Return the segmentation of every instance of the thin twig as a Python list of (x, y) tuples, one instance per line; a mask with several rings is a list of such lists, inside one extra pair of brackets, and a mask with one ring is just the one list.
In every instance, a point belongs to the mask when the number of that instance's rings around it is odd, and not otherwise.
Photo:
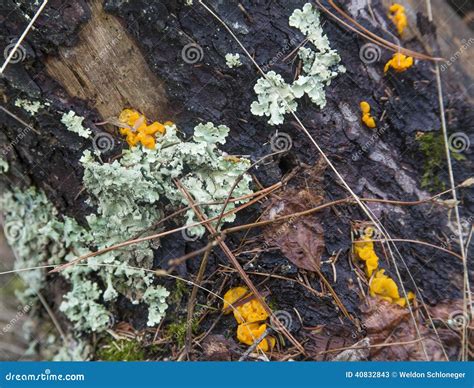
[(257, 347), (272, 331), (272, 328), (267, 328), (253, 343), (242, 355), (239, 359), (238, 361), (241, 362), (241, 361), (245, 361), (248, 357)]
[[(448, 175), (449, 177), (457, 224), (459, 244), (461, 251), (463, 266), (463, 311), (466, 316), (472, 316), (473, 310), (473, 304), (470, 286), (467, 259), (464, 247), (464, 240), (461, 221), (457, 198), (456, 188), (453, 171), (447, 131), (447, 127), (444, 108), (444, 101), (439, 64), (435, 63), (435, 74), (438, 93), (438, 100), (440, 112), (441, 124), (448, 170)], [(468, 340), (467, 328), (463, 326), (462, 331), (462, 351), (461, 358), (464, 362), (467, 358)], [(431, 23), (433, 21), (433, 17), (431, 7), (431, 1), (427, 0), (428, 12), (428, 18)], [(468, 314), (468, 309), (470, 310)]]
[(364, 37), (374, 43), (395, 52), (400, 52), (404, 54), (415, 58), (434, 61), (441, 61), (446, 60), (443, 58), (433, 57), (404, 48), (399, 45), (384, 39), (368, 30), (357, 22), (339, 7), (335, 4), (333, 0), (328, 0), (329, 4), (341, 15), (347, 20), (354, 24), (357, 28), (352, 26), (338, 17), (322, 4), (320, 0), (315, 0), (319, 7), (337, 21), (356, 33)]
[(322, 351), (318, 353), (319, 355), (336, 352), (345, 351), (345, 350), (360, 349), (377, 348), (390, 346), (394, 346), (407, 345), (417, 343), (426, 339), (422, 337), (411, 341), (398, 342), (377, 344), (364, 346), (355, 346), (336, 348), (331, 349), (324, 351)]
[[(135, 239), (131, 239), (99, 250), (95, 252), (91, 252), (82, 256), (76, 258), (65, 264), (59, 265), (49, 272), (51, 273), (58, 272), (77, 264), (78, 262), (115, 250), (142, 242), (152, 240), (179, 232), (183, 230), (211, 222), (217, 219), (217, 216), (207, 219), (203, 221), (169, 230), (148, 236)], [(225, 213), (225, 215), (235, 213), (259, 201), (271, 193), (271, 191), (269, 191), (238, 207), (239, 208), (232, 209)]]
[(208, 258), (212, 248), (208, 247), (205, 252), (199, 268), (198, 273), (196, 277), (195, 284), (193, 287), (188, 303), (187, 308), (187, 324), (186, 328), (185, 355), (189, 358), (189, 354), (191, 350), (192, 346), (192, 333), (194, 313), (194, 308), (197, 296), (198, 289), (198, 285), (201, 285), (202, 281), (208, 261)]
[(32, 27), (34, 23), (41, 13), (48, 2), (48, 0), (44, 0), (42, 4), (36, 12), (32, 19), (31, 18), (30, 22), (17, 41), (13, 48), (10, 52), (5, 61), (0, 69), (0, 75), (3, 74), (3, 73), (5, 69), (8, 65), (15, 54), (18, 48), (21, 44)]
[[(225, 242), (221, 241), (219, 244), (222, 250), (239, 273), (243, 280), (258, 300), (269, 315), (273, 316), (272, 311), (251, 280), (245, 272), (236, 258)], [(297, 348), (304, 353), (304, 349), (301, 344), (297, 341), (280, 321), (276, 320), (277, 329)], [(193, 199), (182, 184), (178, 181), (175, 181), (179, 189), (185, 196), (190, 204), (192, 205)], [(211, 223), (206, 223), (205, 226), (212, 235), (216, 235), (217, 232)], [(198, 208), (192, 208), (194, 209), (199, 218), (199, 213), (203, 217)]]

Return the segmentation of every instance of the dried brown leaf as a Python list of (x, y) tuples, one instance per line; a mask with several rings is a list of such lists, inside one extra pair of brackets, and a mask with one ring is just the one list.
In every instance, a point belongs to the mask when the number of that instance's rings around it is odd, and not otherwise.
[[(388, 346), (372, 347), (370, 354), (372, 360), (397, 361), (427, 360), (423, 349), (422, 342), (430, 361), (440, 361), (447, 360), (442, 349), (443, 345), (450, 358), (455, 358), (459, 351), (459, 334), (446, 325), (442, 325), (437, 328), (439, 339), (428, 321), (423, 319), (421, 312), (416, 312), (417, 326), (423, 341), (420, 341), (413, 321), (407, 309), (377, 298), (368, 298), (361, 308), (363, 315), (363, 325), (372, 344), (384, 344)], [(443, 322), (451, 313), (457, 309), (457, 301), (440, 304), (434, 308), (429, 308), (433, 321), (439, 320)], [(395, 343), (404, 343), (400, 345), (390, 345)]]
[(306, 343), (305, 344), (305, 349), (308, 355), (313, 359), (319, 361), (323, 361), (330, 360), (338, 353), (337, 349), (348, 348), (354, 344), (356, 340), (355, 337), (354, 332), (344, 325), (322, 325), (322, 326), (308, 334)]
[(231, 351), (237, 346), (234, 341), (226, 338), (222, 335), (209, 335), (202, 343), (204, 359), (210, 361), (231, 361), (233, 352)]
[[(287, 258), (295, 265), (300, 268), (312, 271), (319, 269), (321, 256), (325, 248), (323, 228), (319, 222), (319, 218), (316, 214), (310, 216), (290, 218), (283, 222), (271, 224), (264, 229), (264, 236), (267, 244), (278, 246)], [(281, 199), (273, 200), (267, 213), (266, 219), (272, 219), (283, 216), (306, 210), (316, 206), (322, 202), (322, 198), (313, 194), (308, 190), (300, 190), (288, 189), (280, 196)]]

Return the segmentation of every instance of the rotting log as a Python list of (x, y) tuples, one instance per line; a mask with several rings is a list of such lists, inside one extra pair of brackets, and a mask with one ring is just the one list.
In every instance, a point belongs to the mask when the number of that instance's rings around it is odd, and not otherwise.
[[(297, 166), (316, 163), (320, 156), (290, 117), (278, 128), (270, 127), (264, 119), (252, 115), (248, 107), (255, 98), (253, 87), (260, 75), (233, 39), (196, 0), (191, 7), (177, 1), (161, 2), (143, 0), (125, 3), (115, 0), (67, 1), (51, 0), (35, 26), (22, 45), (23, 60), (9, 65), (1, 81), (2, 106), (34, 129), (21, 136), (24, 124), (0, 110), (2, 155), (10, 165), (9, 173), (1, 177), (3, 187), (26, 187), (33, 185), (43, 190), (61, 213), (74, 217), (81, 223), (91, 210), (82, 183), (82, 170), (78, 162), (84, 150), (92, 147), (89, 141), (64, 130), (58, 113), (72, 109), (85, 118), (84, 122), (96, 135), (104, 130), (98, 123), (117, 116), (124, 107), (134, 107), (152, 119), (173, 120), (187, 137), (198, 122), (205, 121), (229, 125), (231, 134), (225, 150), (231, 155), (250, 155), (254, 161), (271, 152), (269, 142), (276, 129), (291, 135), (292, 149), (253, 172), (259, 182), (266, 187), (279, 181)], [(420, 187), (427, 157), (420, 150), (416, 132), (437, 133), (440, 129), (439, 111), (432, 62), (420, 61), (406, 73), (384, 76), (382, 70), (391, 53), (382, 49), (375, 63), (364, 63), (358, 54), (365, 42), (324, 14), (324, 29), (348, 70), (327, 88), (328, 105), (321, 111), (308, 100), (301, 100), (297, 114), (355, 192), (361, 196), (387, 199), (416, 200), (429, 196), (429, 188)], [(270, 2), (208, 2), (233, 30), (258, 63), (281, 74), (290, 82), (300, 66), (293, 52), (305, 37), (287, 25), (289, 14), (306, 2), (281, 0)], [(445, 254), (422, 247), (400, 244), (399, 248), (409, 268), (401, 268), (402, 278), (408, 282), (410, 270), (428, 302), (434, 305), (447, 298), (460, 298), (461, 264)], [(437, 39), (443, 56), (450, 59), (463, 46), (469, 34), (457, 16), (440, 0), (432, 0), (435, 27), (416, 12), (427, 14), (420, 1), (409, 1), (410, 37), (402, 41), (404, 47), (421, 52), (431, 52), (430, 42)], [(448, 215), (445, 207), (428, 204), (413, 209), (373, 203), (371, 208), (394, 237), (418, 239), (459, 249), (446, 226)], [(326, 248), (322, 262), (340, 250), (345, 258), (338, 261), (338, 281), (332, 286), (352, 316), (358, 317), (361, 298), (350, 281), (353, 277), (349, 261), (351, 221), (365, 219), (356, 206), (343, 206), (321, 213)], [(449, 133), (463, 132), (473, 139), (472, 80), (472, 49), (463, 51), (443, 75)], [(319, 298), (282, 280), (273, 279), (267, 283), (280, 307), (290, 310), (296, 307), (306, 327), (340, 322), (341, 315), (331, 297)], [(370, 13), (362, 2), (347, 1), (340, 2), (360, 23), (386, 39), (393, 39), (394, 31), (382, 2), (372, 1)], [(33, 4), (18, 6), (11, 0), (3, 0), (1, 40), (4, 48), (21, 33), (35, 9)], [(179, 237), (166, 238), (156, 253), (156, 266), (200, 246)], [(284, 271), (279, 275), (294, 276), (298, 272), (282, 254), (271, 251), (262, 253), (258, 259), (258, 271)], [(326, 170), (317, 189), (328, 201), (346, 197), (346, 193), (330, 170)], [(380, 126), (387, 128), (376, 136), (358, 121), (360, 100), (370, 100)], [(37, 99), (50, 102), (50, 107), (32, 117), (14, 105), (17, 98)], [(464, 161), (453, 161), (457, 183), (467, 179), (473, 170), (472, 146), (463, 155)], [(117, 307), (117, 316), (140, 329), (144, 328), (145, 314), (137, 309), (133, 317), (126, 305)], [(463, 218), (470, 219), (474, 210), (473, 190), (460, 192)], [(57, 303), (66, 287), (51, 275), (48, 295)], [(117, 145), (103, 161), (118, 157), (124, 142), (113, 126), (107, 126)], [(239, 52), (244, 66), (234, 69), (226, 68), (224, 55)], [(216, 249), (206, 274), (214, 273), (221, 264), (228, 264), (223, 254)], [(240, 214), (238, 222), (254, 221), (265, 207), (257, 206)], [(180, 268), (180, 274), (186, 277), (196, 273), (200, 263), (190, 260)], [(190, 44), (198, 46), (198, 57), (190, 62), (183, 59), (183, 49)], [(439, 160), (438, 173), (442, 182), (448, 182), (445, 163)], [(236, 250), (244, 234), (228, 237), (226, 242)], [(323, 266), (321, 271), (332, 280), (332, 268)], [(254, 256), (244, 254), (238, 258), (244, 264)], [(316, 279), (310, 279), (311, 286), (324, 291)], [(251, 235), (261, 242), (261, 230)], [(291, 184), (304, 186), (298, 178)]]

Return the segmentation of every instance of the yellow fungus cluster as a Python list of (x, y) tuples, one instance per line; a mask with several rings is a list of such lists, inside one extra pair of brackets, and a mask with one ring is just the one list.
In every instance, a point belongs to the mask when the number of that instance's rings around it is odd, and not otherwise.
[[(243, 323), (238, 326), (237, 333), (237, 337), (239, 341), (247, 345), (252, 345), (256, 339), (258, 339), (266, 330), (268, 326), (264, 323)], [(257, 347), (262, 351), (267, 352), (271, 350), (275, 346), (276, 342), (275, 338), (267, 336), (259, 343)]]
[(355, 253), (360, 260), (364, 261), (366, 268), (366, 275), (370, 278), (374, 270), (378, 268), (379, 259), (375, 252), (374, 248), (374, 244), (372, 240), (374, 232), (372, 228), (366, 228), (363, 235), (361, 239), (354, 244)]
[[(266, 331), (267, 325), (263, 322), (268, 318), (268, 314), (260, 302), (254, 298), (245, 287), (236, 287), (227, 291), (224, 297), (223, 313), (227, 314), (233, 311), (234, 316), (239, 325), (237, 331), (237, 337), (239, 341), (247, 345), (251, 345)], [(275, 346), (276, 342), (275, 338), (268, 336), (258, 344), (257, 348), (265, 352), (269, 351)], [(232, 305), (247, 297), (249, 300), (235, 307)]]
[(400, 53), (395, 53), (392, 57), (385, 65), (384, 69), (384, 73), (386, 73), (391, 67), (394, 71), (399, 72), (403, 72), (405, 71), (413, 65), (413, 58)]
[(407, 17), (405, 13), (405, 8), (401, 4), (395, 3), (389, 9), (389, 17), (395, 25), (397, 29), (399, 35), (403, 35), (402, 34), (404, 30), (407, 26)]
[(411, 291), (407, 293), (407, 298), (401, 298), (399, 294), (398, 287), (394, 280), (384, 274), (385, 270), (382, 269), (377, 272), (372, 280), (370, 284), (370, 295), (373, 297), (377, 296), (391, 303), (395, 303), (402, 307), (406, 306), (407, 300), (411, 300), (416, 296)]
[(363, 235), (360, 240), (356, 241), (354, 245), (354, 250), (357, 257), (365, 263), (366, 268), (365, 268), (367, 277), (371, 278), (374, 271), (377, 271), (370, 282), (370, 295), (373, 297), (377, 296), (392, 303), (396, 303), (402, 307), (406, 306), (407, 299), (410, 300), (414, 299), (415, 295), (411, 292), (407, 292), (407, 298), (401, 298), (399, 294), (398, 287), (394, 280), (387, 276), (384, 269), (378, 270), (379, 263), (379, 259), (374, 250), (374, 244), (372, 240), (375, 233), (374, 228), (369, 227), (364, 230)]
[(371, 115), (370, 112), (371, 108), (369, 103), (363, 100), (360, 104), (360, 108), (362, 112), (362, 120), (367, 127), (370, 128), (375, 128), (376, 125), (375, 120)]
[(173, 124), (170, 122), (166, 122), (162, 124), (158, 122), (154, 122), (148, 126), (146, 117), (135, 110), (131, 109), (124, 109), (119, 116), (119, 121), (124, 125), (120, 129), (120, 133), (124, 136), (126, 136), (126, 140), (130, 147), (135, 147), (139, 142), (145, 147), (149, 149), (155, 149), (155, 136), (157, 133), (164, 134), (166, 130), (164, 126)]

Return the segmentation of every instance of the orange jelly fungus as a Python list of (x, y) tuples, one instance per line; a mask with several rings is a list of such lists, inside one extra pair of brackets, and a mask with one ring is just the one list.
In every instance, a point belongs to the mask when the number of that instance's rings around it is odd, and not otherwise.
[(371, 108), (369, 103), (363, 100), (360, 104), (360, 108), (362, 112), (362, 120), (364, 123), (368, 128), (375, 128), (376, 124), (374, 119), (371, 115), (370, 112)]
[(236, 307), (231, 308), (233, 304), (249, 293), (247, 289), (243, 287), (236, 287), (229, 290), (224, 296), (224, 310), (226, 313), (233, 311), (236, 321), (240, 324), (245, 322), (250, 323), (263, 321), (267, 319), (268, 315), (260, 302), (256, 299), (252, 299)]
[(405, 71), (413, 65), (413, 58), (400, 53), (395, 53), (392, 57), (385, 65), (384, 69), (384, 73), (386, 73), (391, 67), (394, 71), (399, 72), (403, 72)]
[[(382, 269), (377, 272), (372, 280), (370, 284), (370, 294), (372, 297), (377, 296), (391, 303), (395, 303), (403, 307), (405, 306), (407, 301), (405, 298), (401, 298), (399, 294), (398, 287), (394, 280), (384, 274), (385, 270)], [(410, 300), (414, 299), (415, 295), (411, 292), (407, 292), (407, 299)]]
[(243, 287), (235, 287), (230, 289), (225, 293), (224, 297), (224, 301), (223, 310), (224, 314), (228, 314), (234, 310), (232, 305), (243, 297), (248, 294), (248, 292), (247, 288)]
[[(251, 296), (247, 288), (243, 287), (235, 287), (225, 292), (224, 299), (223, 313), (227, 314), (233, 311), (234, 317), (238, 323), (237, 334), (238, 341), (251, 346), (265, 332), (267, 327), (264, 322), (269, 316), (265, 309), (259, 301), (253, 298), (238, 306), (234, 306), (238, 301)], [(276, 345), (276, 339), (272, 337), (268, 336), (258, 344), (257, 348), (265, 352), (270, 350)]]
[(389, 17), (395, 25), (397, 29), (399, 35), (403, 35), (402, 34), (404, 30), (407, 26), (407, 17), (405, 13), (405, 7), (400, 4), (396, 3), (389, 8)]
[[(238, 326), (237, 333), (237, 337), (239, 341), (247, 345), (251, 345), (266, 331), (267, 325), (264, 323), (243, 323)], [(275, 346), (276, 342), (275, 338), (266, 336), (257, 346), (257, 348), (265, 352), (267, 352)]]
[(374, 248), (374, 244), (372, 240), (373, 231), (371, 228), (367, 228), (362, 237), (360, 241), (355, 242), (354, 247), (355, 253), (359, 259), (365, 262), (366, 268), (366, 276), (371, 277), (374, 270), (378, 268), (379, 259), (375, 252)]
[(135, 110), (131, 109), (124, 109), (119, 116), (119, 121), (127, 126), (125, 126), (120, 128), (121, 135), (126, 136), (126, 140), (130, 147), (135, 147), (139, 142), (145, 147), (149, 149), (155, 149), (155, 137), (157, 133), (163, 134), (166, 132), (165, 125), (172, 125), (172, 122), (166, 122), (162, 124), (158, 122), (154, 122), (149, 125), (147, 123), (146, 117)]

